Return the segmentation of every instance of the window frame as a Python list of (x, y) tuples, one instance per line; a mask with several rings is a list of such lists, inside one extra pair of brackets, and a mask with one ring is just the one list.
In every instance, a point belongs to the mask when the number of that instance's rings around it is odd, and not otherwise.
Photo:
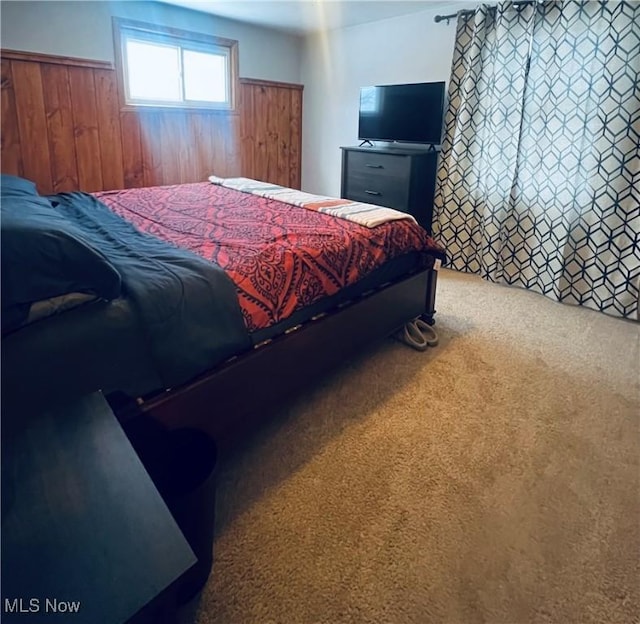
[[(236, 40), (121, 18), (113, 17), (116, 69), (121, 97), (121, 110), (140, 111), (200, 111), (226, 113), (235, 113), (237, 109), (238, 75), (238, 44)], [(153, 43), (174, 45), (180, 48), (180, 63), (184, 50), (213, 53), (223, 51), (227, 57), (228, 73), (228, 103), (221, 104), (196, 100), (184, 100), (176, 103), (164, 100), (138, 100), (130, 97), (128, 91), (128, 71), (125, 48), (127, 37), (139, 33), (141, 41)], [(181, 76), (181, 91), (184, 98), (185, 85)]]

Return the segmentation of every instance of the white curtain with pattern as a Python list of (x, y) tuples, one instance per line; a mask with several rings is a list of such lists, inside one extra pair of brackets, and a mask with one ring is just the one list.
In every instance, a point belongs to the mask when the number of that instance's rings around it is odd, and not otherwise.
[(636, 318), (640, 266), (640, 2), (568, 1), (521, 5), (503, 3), (494, 8), (483, 6), (471, 14), (459, 16), (449, 95), (449, 102), (435, 203), (434, 232), (447, 244), (453, 269), (477, 273), (490, 280), (528, 288), (563, 302), (594, 308), (616, 316)]

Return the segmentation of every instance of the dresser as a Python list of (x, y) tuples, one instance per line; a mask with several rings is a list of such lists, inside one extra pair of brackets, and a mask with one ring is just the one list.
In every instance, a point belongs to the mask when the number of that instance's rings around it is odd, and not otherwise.
[(342, 147), (342, 168), (341, 197), (392, 208), (409, 213), (430, 233), (431, 228), (437, 164), (440, 149), (377, 147)]

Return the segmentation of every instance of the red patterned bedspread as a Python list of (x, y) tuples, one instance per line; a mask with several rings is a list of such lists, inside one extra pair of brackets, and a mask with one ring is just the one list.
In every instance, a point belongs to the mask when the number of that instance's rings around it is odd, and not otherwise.
[(244, 319), (249, 332), (265, 328), (288, 317), (295, 311), (358, 281), (388, 260), (416, 250), (422, 250), (440, 256), (443, 250), (418, 226), (408, 220), (391, 222), (370, 229), (345, 220), (205, 182), (161, 187), (153, 187), (92, 193), (101, 201), (122, 217), (144, 231), (217, 263), (235, 282)]

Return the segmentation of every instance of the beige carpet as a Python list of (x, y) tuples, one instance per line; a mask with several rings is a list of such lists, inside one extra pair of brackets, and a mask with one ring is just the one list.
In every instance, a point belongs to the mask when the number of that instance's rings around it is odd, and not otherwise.
[(203, 593), (182, 614), (183, 622), (238, 624), (392, 623), (496, 624), (555, 623), (630, 623), (640, 621), (640, 391), (639, 387), (640, 325), (557, 303), (532, 293), (490, 284), (475, 277), (442, 270), (438, 304), (440, 346), (421, 354), (390, 340), (320, 383), (306, 396), (293, 403), (220, 465), (214, 571)]

